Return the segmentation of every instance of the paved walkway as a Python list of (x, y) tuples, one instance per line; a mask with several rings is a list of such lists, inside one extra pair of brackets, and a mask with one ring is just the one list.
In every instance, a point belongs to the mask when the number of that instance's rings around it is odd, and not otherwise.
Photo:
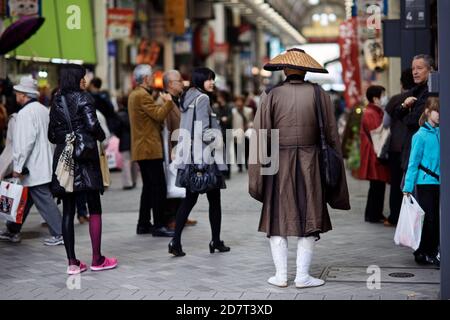
[[(231, 248), (231, 252), (210, 254), (208, 248), (210, 237), (206, 197), (201, 197), (191, 216), (199, 221), (196, 226), (186, 228), (183, 234), (183, 248), (187, 255), (177, 259), (167, 253), (168, 238), (155, 238), (151, 236), (136, 236), (135, 231), (139, 203), (140, 189), (125, 191), (121, 190), (119, 173), (113, 173), (113, 185), (103, 198), (104, 213), (103, 254), (117, 256), (120, 264), (118, 269), (97, 273), (87, 271), (77, 278), (68, 278), (65, 273), (66, 263), (64, 247), (43, 247), (43, 239), (48, 236), (47, 229), (40, 226), (40, 216), (32, 212), (24, 228), (22, 244), (0, 243), (0, 299), (150, 299), (175, 300), (216, 299), (286, 299), (290, 300), (321, 299), (437, 299), (439, 292), (439, 271), (433, 268), (419, 268), (414, 262), (411, 249), (398, 247), (393, 242), (394, 228), (385, 227), (381, 224), (369, 224), (362, 221), (368, 183), (349, 178), (352, 207), (350, 212), (330, 211), (334, 230), (324, 234), (317, 244), (311, 272), (315, 276), (320, 276), (328, 282), (322, 287), (310, 289), (296, 289), (293, 283), (295, 276), (296, 239), (291, 237), (288, 269), (289, 287), (284, 289), (271, 286), (265, 281), (275, 273), (268, 242), (264, 234), (256, 232), (261, 205), (249, 197), (247, 191), (247, 175), (236, 173), (223, 194), (222, 201), (223, 209), (222, 238)], [(90, 263), (90, 243), (88, 226), (76, 224), (77, 255), (81, 259)], [(367, 267), (373, 265), (380, 266), (380, 288), (369, 290), (366, 281), (372, 273), (367, 273)], [(401, 276), (414, 275), (408, 278), (392, 277), (397, 273)]]

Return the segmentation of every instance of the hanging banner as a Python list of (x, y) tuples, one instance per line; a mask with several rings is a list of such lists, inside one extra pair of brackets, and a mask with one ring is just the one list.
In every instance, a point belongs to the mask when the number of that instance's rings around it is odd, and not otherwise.
[(344, 22), (340, 26), (340, 32), (339, 41), (341, 62), (343, 71), (343, 79), (346, 89), (344, 93), (347, 107), (352, 108), (360, 102), (362, 97), (361, 90), (361, 82), (359, 60), (359, 53), (357, 33), (357, 21), (355, 17)]
[(135, 14), (134, 15), (134, 10), (130, 9), (118, 8), (109, 8), (108, 11), (108, 17), (107, 21), (108, 29), (108, 36), (107, 34), (108, 39), (112, 40), (124, 38), (128, 38), (132, 36), (133, 27)]

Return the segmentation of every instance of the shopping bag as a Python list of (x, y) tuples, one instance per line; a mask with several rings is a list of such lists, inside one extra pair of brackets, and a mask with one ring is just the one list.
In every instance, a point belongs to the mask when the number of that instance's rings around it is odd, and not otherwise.
[(169, 147), (169, 133), (165, 125), (162, 132), (164, 155), (164, 168), (166, 181), (167, 191), (166, 197), (169, 199), (176, 198), (186, 198), (186, 189), (178, 187), (175, 185), (177, 174), (177, 170), (175, 166), (175, 162), (170, 162)]
[(74, 182), (74, 163), (73, 154), (75, 137), (73, 133), (66, 135), (66, 144), (58, 160), (57, 166), (55, 172), (56, 177), (61, 187), (64, 188), (65, 192), (69, 193), (73, 192)]
[(412, 195), (408, 196), (404, 195), (403, 199), (400, 214), (394, 237), (395, 244), (404, 246), (409, 247), (415, 250), (419, 247), (422, 233), (423, 222), (425, 214), (423, 210), (419, 205), (416, 200)]
[(387, 160), (388, 158), (389, 147), (390, 141), (391, 131), (390, 133), (390, 128), (385, 128), (383, 124), (383, 122), (379, 127), (375, 129), (370, 131), (370, 135), (372, 140), (373, 146), (373, 148), (378, 159), (383, 160)]
[(16, 183), (6, 181), (2, 181), (0, 187), (0, 216), (9, 221), (17, 223), (22, 225), (23, 216), (27, 201), (28, 193), (28, 188)]
[(178, 187), (175, 185), (177, 173), (177, 169), (175, 167), (175, 163), (173, 162), (165, 166), (166, 181), (167, 187), (167, 197), (168, 199), (175, 198), (185, 198), (186, 196), (186, 190), (187, 189)]
[(101, 172), (103, 181), (103, 186), (105, 187), (109, 187), (111, 183), (110, 176), (110, 171), (109, 169), (107, 156), (104, 148), (102, 144), (98, 142), (99, 155)]

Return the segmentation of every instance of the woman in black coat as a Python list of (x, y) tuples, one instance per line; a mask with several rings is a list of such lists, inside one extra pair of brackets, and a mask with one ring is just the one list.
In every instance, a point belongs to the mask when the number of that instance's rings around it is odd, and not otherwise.
[(69, 261), (68, 274), (77, 274), (87, 270), (87, 265), (76, 259), (74, 247), (74, 221), (76, 200), (83, 193), (87, 196), (90, 218), (89, 226), (93, 252), (91, 270), (97, 271), (115, 268), (117, 264), (116, 258), (108, 258), (101, 255), (101, 245), (102, 213), (100, 195), (104, 191), (97, 146), (91, 148), (90, 152), (93, 156), (88, 159), (79, 160), (74, 157), (74, 181), (73, 192), (66, 192), (64, 188), (60, 186), (55, 173), (59, 158), (66, 145), (66, 135), (71, 133), (62, 100), (64, 95), (72, 128), (76, 136), (74, 148), (79, 147), (83, 141), (101, 141), (105, 139), (105, 135), (96, 116), (96, 113), (92, 98), (86, 91), (85, 69), (77, 65), (67, 65), (60, 70), (60, 89), (55, 95), (52, 103), (48, 135), (49, 141), (56, 145), (53, 162), (52, 193), (63, 201), (63, 236), (67, 255)]

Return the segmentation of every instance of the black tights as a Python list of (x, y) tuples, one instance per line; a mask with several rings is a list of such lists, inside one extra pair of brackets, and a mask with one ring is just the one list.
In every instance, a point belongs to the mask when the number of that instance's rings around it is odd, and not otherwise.
[[(212, 235), (212, 239), (214, 243), (220, 243), (221, 215), (221, 208), (220, 189), (215, 189), (207, 193), (207, 196), (209, 204), (209, 218), (211, 227)], [(181, 234), (187, 220), (189, 216), (199, 197), (199, 193), (192, 193), (186, 190), (186, 198), (184, 198), (177, 212), (176, 217), (176, 223), (175, 234), (173, 239), (174, 243), (179, 244), (181, 243)]]
[[(66, 252), (70, 264), (79, 264), (76, 258), (75, 251), (74, 221), (76, 205), (76, 199), (83, 194), (77, 192), (75, 193), (66, 194), (63, 199), (63, 209), (62, 230)], [(90, 227), (91, 238), (93, 246), (94, 256), (98, 256), (100, 253), (100, 242), (99, 238), (101, 235), (101, 216), (102, 212), (99, 192), (85, 192), (82, 196), (86, 196), (88, 206), (89, 210), (89, 214), (93, 217), (95, 221), (100, 221), (100, 227), (98, 223), (92, 223), (96, 225), (92, 227), (96, 229), (100, 228), (100, 230), (94, 230)], [(94, 231), (94, 238), (93, 235), (93, 231)]]

